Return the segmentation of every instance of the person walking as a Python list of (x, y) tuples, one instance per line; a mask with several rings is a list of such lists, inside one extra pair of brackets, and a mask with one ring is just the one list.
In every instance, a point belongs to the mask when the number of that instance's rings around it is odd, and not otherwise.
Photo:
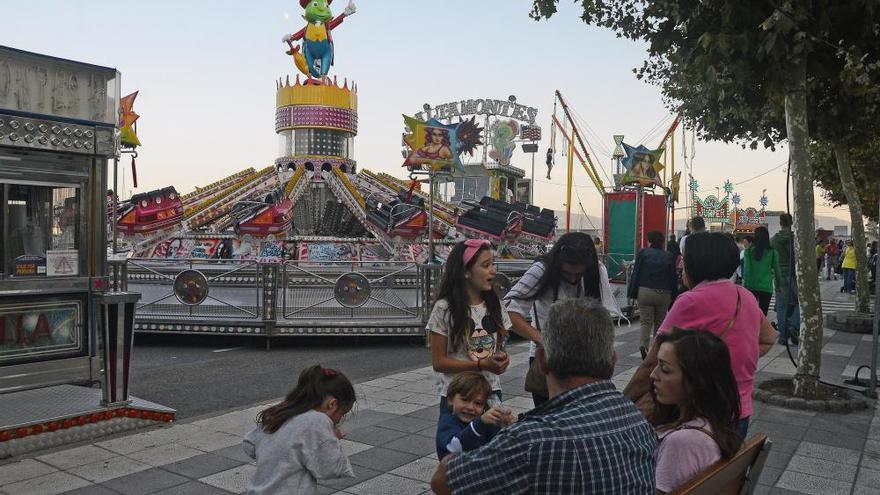
[(767, 315), (774, 285), (779, 288), (782, 284), (778, 253), (770, 245), (769, 233), (766, 227), (760, 226), (755, 229), (754, 244), (743, 250), (743, 284), (755, 297), (762, 312)]
[(846, 246), (843, 253), (843, 258), (842, 264), (844, 284), (840, 291), (848, 294), (855, 292), (855, 272), (857, 268), (856, 253), (851, 239), (846, 241)]
[(839, 249), (836, 241), (832, 238), (826, 247), (825, 251), (826, 257), (826, 280), (837, 279), (836, 269), (839, 262)]
[(817, 272), (820, 276), (822, 272), (822, 264), (824, 260), (825, 256), (825, 245), (822, 239), (818, 240), (815, 248), (817, 268)]
[(646, 354), (656, 330), (665, 317), (677, 287), (677, 276), (674, 256), (663, 248), (664, 235), (657, 231), (648, 232), (649, 247), (644, 248), (637, 254), (632, 274), (628, 283), (628, 298), (638, 300), (641, 330), (640, 347), (644, 356)]
[(785, 343), (786, 339), (797, 345), (799, 341), (800, 321), (800, 312), (797, 297), (797, 288), (794, 267), (795, 259), (793, 255), (793, 234), (791, 228), (794, 220), (790, 214), (786, 213), (781, 215), (779, 219), (781, 230), (774, 235), (771, 240), (771, 247), (778, 253), (781, 276), (780, 278), (781, 284), (775, 288), (775, 309), (777, 320), (777, 329), (779, 333), (779, 343)]

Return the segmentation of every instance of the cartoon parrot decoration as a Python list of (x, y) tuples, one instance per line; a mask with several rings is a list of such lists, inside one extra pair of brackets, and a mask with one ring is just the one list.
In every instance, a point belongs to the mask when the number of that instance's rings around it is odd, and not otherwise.
[[(307, 21), (307, 26), (293, 34), (287, 34), (281, 39), (290, 47), (286, 53), (293, 57), (295, 66), (304, 74), (312, 78), (325, 78), (334, 62), (334, 50), (331, 32), (337, 26), (342, 23), (345, 17), (352, 15), (357, 11), (355, 5), (350, 1), (341, 15), (334, 17), (329, 7), (333, 0), (300, 0), (301, 7), (305, 9), (303, 17)], [(301, 46), (294, 46), (292, 42), (302, 40)]]

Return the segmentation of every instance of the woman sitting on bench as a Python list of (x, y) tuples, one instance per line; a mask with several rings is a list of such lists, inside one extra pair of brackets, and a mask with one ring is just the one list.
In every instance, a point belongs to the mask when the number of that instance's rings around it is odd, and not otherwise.
[(658, 444), (655, 452), (657, 493), (665, 493), (672, 491), (719, 460), (732, 457), (740, 448), (742, 441), (736, 427), (740, 414), (740, 400), (727, 346), (721, 339), (710, 332), (675, 328), (672, 332), (658, 335), (658, 363), (651, 375), (656, 405), (655, 422), (658, 434)]

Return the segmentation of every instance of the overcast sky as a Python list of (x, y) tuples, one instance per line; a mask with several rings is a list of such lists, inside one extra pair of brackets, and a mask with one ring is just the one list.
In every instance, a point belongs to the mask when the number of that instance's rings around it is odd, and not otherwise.
[[(357, 81), (359, 97), (359, 130), (354, 153), (359, 167), (403, 177), (400, 152), (401, 113), (414, 114), (424, 105), (479, 98), (505, 99), (513, 93), (518, 102), (538, 109), (537, 123), (545, 130), (536, 164), (536, 203), (547, 208), (564, 209), (565, 160), (559, 155), (549, 182), (543, 162), (549, 139), (555, 89), (559, 89), (577, 114), (597, 162), (611, 176), (612, 134), (625, 134), (627, 144), (655, 146), (672, 115), (663, 105), (657, 88), (637, 80), (631, 71), (644, 59), (646, 47), (615, 37), (611, 32), (582, 24), (575, 3), (563, 0), (558, 14), (549, 21), (535, 22), (528, 17), (531, 0), (445, 0), (441, 1), (363, 0), (356, 2), (358, 12), (333, 31), (336, 55), (331, 75)], [(38, 2), (0, 0), (4, 20), (0, 43), (25, 50), (118, 68), (121, 72), (123, 93), (141, 90), (134, 109), (139, 113), (138, 134), (143, 144), (138, 162), (139, 191), (173, 185), (183, 193), (250, 166), (261, 168), (271, 164), (278, 154), (274, 125), (276, 80), (296, 73), (280, 37), (304, 26), (298, 0), (157, 1), (130, 3), (99, 0), (45, 0)], [(757, 206), (762, 190), (767, 189), (770, 209), (785, 210), (785, 151), (745, 150), (735, 144), (697, 142), (693, 150), (688, 136), (687, 149), (703, 194), (712, 194), (728, 179), (735, 183), (745, 206)], [(601, 198), (581, 168), (575, 170), (575, 189), (587, 213), (601, 217)], [(846, 209), (827, 206), (817, 195), (817, 214), (849, 219)], [(530, 158), (518, 150), (512, 164), (529, 171)], [(682, 164), (681, 129), (676, 142), (677, 168)], [(336, 0), (331, 7), (339, 15), (347, 3)]]

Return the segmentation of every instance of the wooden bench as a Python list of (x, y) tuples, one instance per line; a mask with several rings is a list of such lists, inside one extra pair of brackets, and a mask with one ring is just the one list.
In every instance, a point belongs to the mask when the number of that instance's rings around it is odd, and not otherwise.
[(745, 443), (738, 453), (730, 459), (720, 461), (711, 466), (682, 486), (670, 493), (670, 495), (748, 495), (752, 493), (772, 444), (765, 434), (759, 433)]

